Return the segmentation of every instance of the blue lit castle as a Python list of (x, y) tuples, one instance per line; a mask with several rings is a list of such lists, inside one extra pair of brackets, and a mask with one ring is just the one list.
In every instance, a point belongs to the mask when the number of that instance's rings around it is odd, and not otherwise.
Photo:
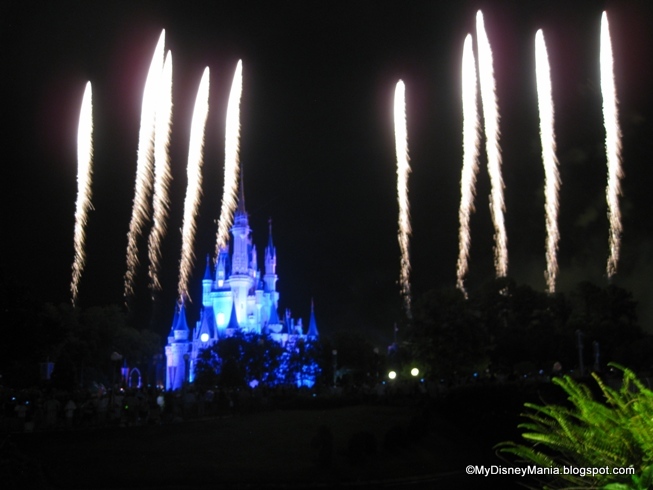
[(194, 381), (194, 370), (200, 350), (212, 346), (221, 339), (231, 336), (236, 332), (266, 334), (287, 349), (291, 349), (299, 339), (317, 339), (318, 332), (312, 307), (307, 333), (304, 333), (301, 318), (295, 323), (288, 310), (281, 320), (278, 313), (279, 292), (275, 289), (278, 278), (276, 271), (276, 249), (273, 243), (271, 221), (269, 227), (268, 243), (265, 249), (264, 275), (258, 268), (257, 252), (252, 240), (245, 204), (243, 182), (241, 177), (238, 205), (234, 215), (234, 223), (231, 229), (232, 238), (231, 255), (227, 248), (220, 251), (213, 271), (208, 257), (205, 273), (202, 282), (202, 306), (199, 320), (192, 332), (188, 326), (183, 303), (177, 305), (166, 347), (166, 390), (180, 389), (184, 383)]

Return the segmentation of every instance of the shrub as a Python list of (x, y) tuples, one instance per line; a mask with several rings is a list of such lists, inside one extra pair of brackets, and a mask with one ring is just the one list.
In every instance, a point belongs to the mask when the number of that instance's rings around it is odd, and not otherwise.
[[(564, 390), (568, 396), (570, 406), (525, 404), (530, 411), (522, 415), (529, 420), (517, 426), (526, 431), (521, 435), (529, 444), (506, 442), (498, 445), (500, 452), (513, 454), (525, 462), (545, 468), (551, 468), (560, 473), (551, 475), (546, 488), (604, 488), (610, 490), (645, 489), (653, 485), (653, 392), (642, 383), (631, 370), (611, 364), (623, 373), (622, 385), (618, 390), (608, 387), (598, 375), (592, 374), (603, 396), (603, 401), (596, 400), (588, 386), (577, 382), (569, 377), (554, 378), (553, 382)], [(600, 474), (596, 475), (564, 474), (564, 468), (634, 468), (634, 475)]]

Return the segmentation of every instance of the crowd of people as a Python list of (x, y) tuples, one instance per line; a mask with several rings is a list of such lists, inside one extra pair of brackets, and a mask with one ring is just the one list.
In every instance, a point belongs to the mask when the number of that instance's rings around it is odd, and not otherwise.
[(52, 389), (44, 390), (35, 389), (18, 391), (0, 388), (0, 432), (7, 432), (45, 430), (64, 430), (68, 429), (115, 426), (124, 427), (182, 421), (212, 415), (226, 415), (234, 412), (236, 408), (236, 400), (249, 397), (246, 392), (228, 391), (211, 391), (199, 392), (192, 388), (171, 392), (166, 392), (154, 387), (146, 388), (118, 388), (114, 390), (100, 389), (96, 391), (80, 390), (73, 392)]
[(369, 401), (397, 394), (404, 391), (408, 394), (426, 394), (424, 386), (410, 387), (397, 391), (397, 387), (402, 385), (398, 382), (391, 384), (382, 383), (375, 387), (360, 387), (356, 389), (339, 386), (326, 388), (318, 393), (314, 390), (284, 386), (270, 387), (260, 386), (254, 389), (229, 389), (199, 390), (193, 384), (176, 391), (165, 391), (156, 387), (103, 389), (68, 391), (51, 389), (13, 390), (0, 386), (0, 432), (31, 432), (41, 430), (68, 430), (84, 428), (112, 427), (127, 427), (179, 422), (206, 417), (229, 416), (287, 406), (312, 404), (337, 400), (342, 402), (352, 397), (364, 398)]

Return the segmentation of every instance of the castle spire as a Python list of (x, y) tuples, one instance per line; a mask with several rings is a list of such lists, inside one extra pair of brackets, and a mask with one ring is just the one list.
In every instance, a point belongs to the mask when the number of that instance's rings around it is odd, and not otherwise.
[(272, 251), (274, 250), (273, 240), (272, 237), (272, 220), (271, 216), (268, 220), (269, 228), (268, 248), (268, 249)]
[(309, 325), (307, 335), (310, 338), (317, 338), (319, 335), (315, 318), (314, 311), (314, 302), (312, 298), (311, 300), (311, 312), (309, 321)]
[(210, 257), (208, 253), (206, 256), (206, 265), (203, 280), (212, 280), (212, 276), (210, 264)]
[(269, 227), (269, 233), (268, 244), (265, 250), (265, 273), (264, 280), (266, 284), (266, 291), (275, 291), (277, 278), (276, 273), (276, 267), (277, 263), (276, 256), (276, 250), (273, 243), (272, 234), (272, 220), (270, 217), (268, 221)]
[(242, 166), (240, 169), (239, 190), (239, 194), (237, 207), (236, 212), (238, 214), (246, 214), (245, 206), (244, 185), (244, 172)]

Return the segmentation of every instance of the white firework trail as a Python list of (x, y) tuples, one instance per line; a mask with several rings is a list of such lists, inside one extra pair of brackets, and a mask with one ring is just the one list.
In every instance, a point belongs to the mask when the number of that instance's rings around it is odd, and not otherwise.
[(138, 255), (138, 240), (141, 234), (143, 226), (149, 218), (150, 196), (152, 191), (153, 163), (153, 151), (154, 129), (157, 99), (164, 60), (164, 52), (165, 30), (161, 34), (157, 44), (149, 70), (144, 89), (139, 136), (135, 190), (132, 213), (129, 227), (127, 253), (127, 267), (124, 284), (124, 293), (125, 299), (133, 294), (134, 281), (137, 267), (139, 262)]
[(242, 60), (239, 60), (236, 68), (228, 101), (225, 136), (224, 187), (216, 241), (216, 258), (222, 249), (226, 248), (229, 238), (229, 233), (237, 203), (239, 164), (240, 126), (240, 106), (242, 91)]
[(547, 50), (542, 30), (538, 30), (535, 37), (536, 73), (542, 154), (542, 159), (545, 175), (545, 215), (547, 235), (545, 248), (546, 252), (547, 266), (545, 276), (548, 292), (554, 294), (558, 269), (557, 256), (559, 238), (558, 221), (558, 196), (560, 184), (554, 127), (554, 112), (550, 71)]
[(408, 150), (405, 93), (405, 85), (401, 80), (396, 84), (394, 103), (394, 118), (397, 167), (397, 193), (399, 209), (398, 224), (398, 237), (401, 253), (401, 261), (400, 280), (402, 296), (407, 317), (411, 319), (411, 290), (409, 278), (410, 274), (409, 239), (411, 232), (407, 183), (410, 171)]
[(617, 266), (619, 257), (622, 228), (619, 201), (621, 190), (620, 180), (624, 176), (621, 164), (621, 133), (618, 118), (618, 107), (613, 69), (613, 56), (607, 14), (603, 11), (601, 26), (601, 51), (600, 56), (601, 88), (603, 100), (603, 114), (606, 136), (605, 143), (608, 172), (608, 183), (606, 189), (606, 195), (608, 207), (608, 218), (610, 226), (609, 239), (610, 254), (607, 263), (607, 275), (610, 279), (617, 271)]
[(467, 35), (464, 44), (462, 62), (462, 96), (463, 118), (463, 165), (461, 179), (461, 198), (459, 212), (459, 253), (457, 263), (457, 288), (466, 295), (464, 284), (464, 278), (468, 270), (468, 263), (470, 244), (471, 240), (469, 226), (470, 217), (474, 210), (475, 187), (478, 170), (479, 147), (480, 143), (479, 131), (480, 127), (477, 99), (477, 76), (471, 35)]
[(76, 303), (78, 295), (78, 286), (85, 263), (85, 252), (84, 248), (85, 238), (85, 228), (89, 209), (92, 209), (91, 200), (91, 189), (93, 145), (92, 90), (90, 80), (86, 85), (82, 101), (79, 120), (77, 153), (78, 167), (77, 180), (78, 188), (75, 215), (74, 240), (75, 257), (72, 267), (72, 273), (71, 290), (73, 307)]
[(493, 68), (493, 58), (491, 49), (484, 25), (482, 12), (478, 11), (476, 21), (478, 41), (479, 75), (481, 96), (483, 109), (486, 140), (486, 147), (488, 168), (491, 184), (490, 207), (495, 229), (495, 267), (497, 277), (507, 277), (508, 263), (507, 238), (505, 227), (504, 218), (505, 207), (503, 190), (504, 186), (501, 170), (501, 149), (499, 145), (499, 117)]
[(164, 64), (157, 102), (155, 121), (154, 161), (153, 225), (150, 233), (148, 245), (149, 267), (150, 287), (153, 291), (162, 289), (158, 277), (161, 256), (160, 247), (167, 228), (166, 224), (169, 208), (169, 188), (171, 177), (169, 155), (170, 132), (172, 116), (172, 53), (168, 51)]
[(188, 290), (188, 284), (195, 256), (193, 251), (196, 226), (196, 217), (200, 199), (202, 178), (201, 171), (203, 160), (204, 134), (208, 111), (209, 87), (209, 68), (206, 67), (200, 82), (192, 119), (187, 170), (187, 176), (188, 180), (185, 200), (182, 233), (182, 248), (180, 264), (180, 273), (178, 287), (178, 293), (181, 301), (189, 297)]

